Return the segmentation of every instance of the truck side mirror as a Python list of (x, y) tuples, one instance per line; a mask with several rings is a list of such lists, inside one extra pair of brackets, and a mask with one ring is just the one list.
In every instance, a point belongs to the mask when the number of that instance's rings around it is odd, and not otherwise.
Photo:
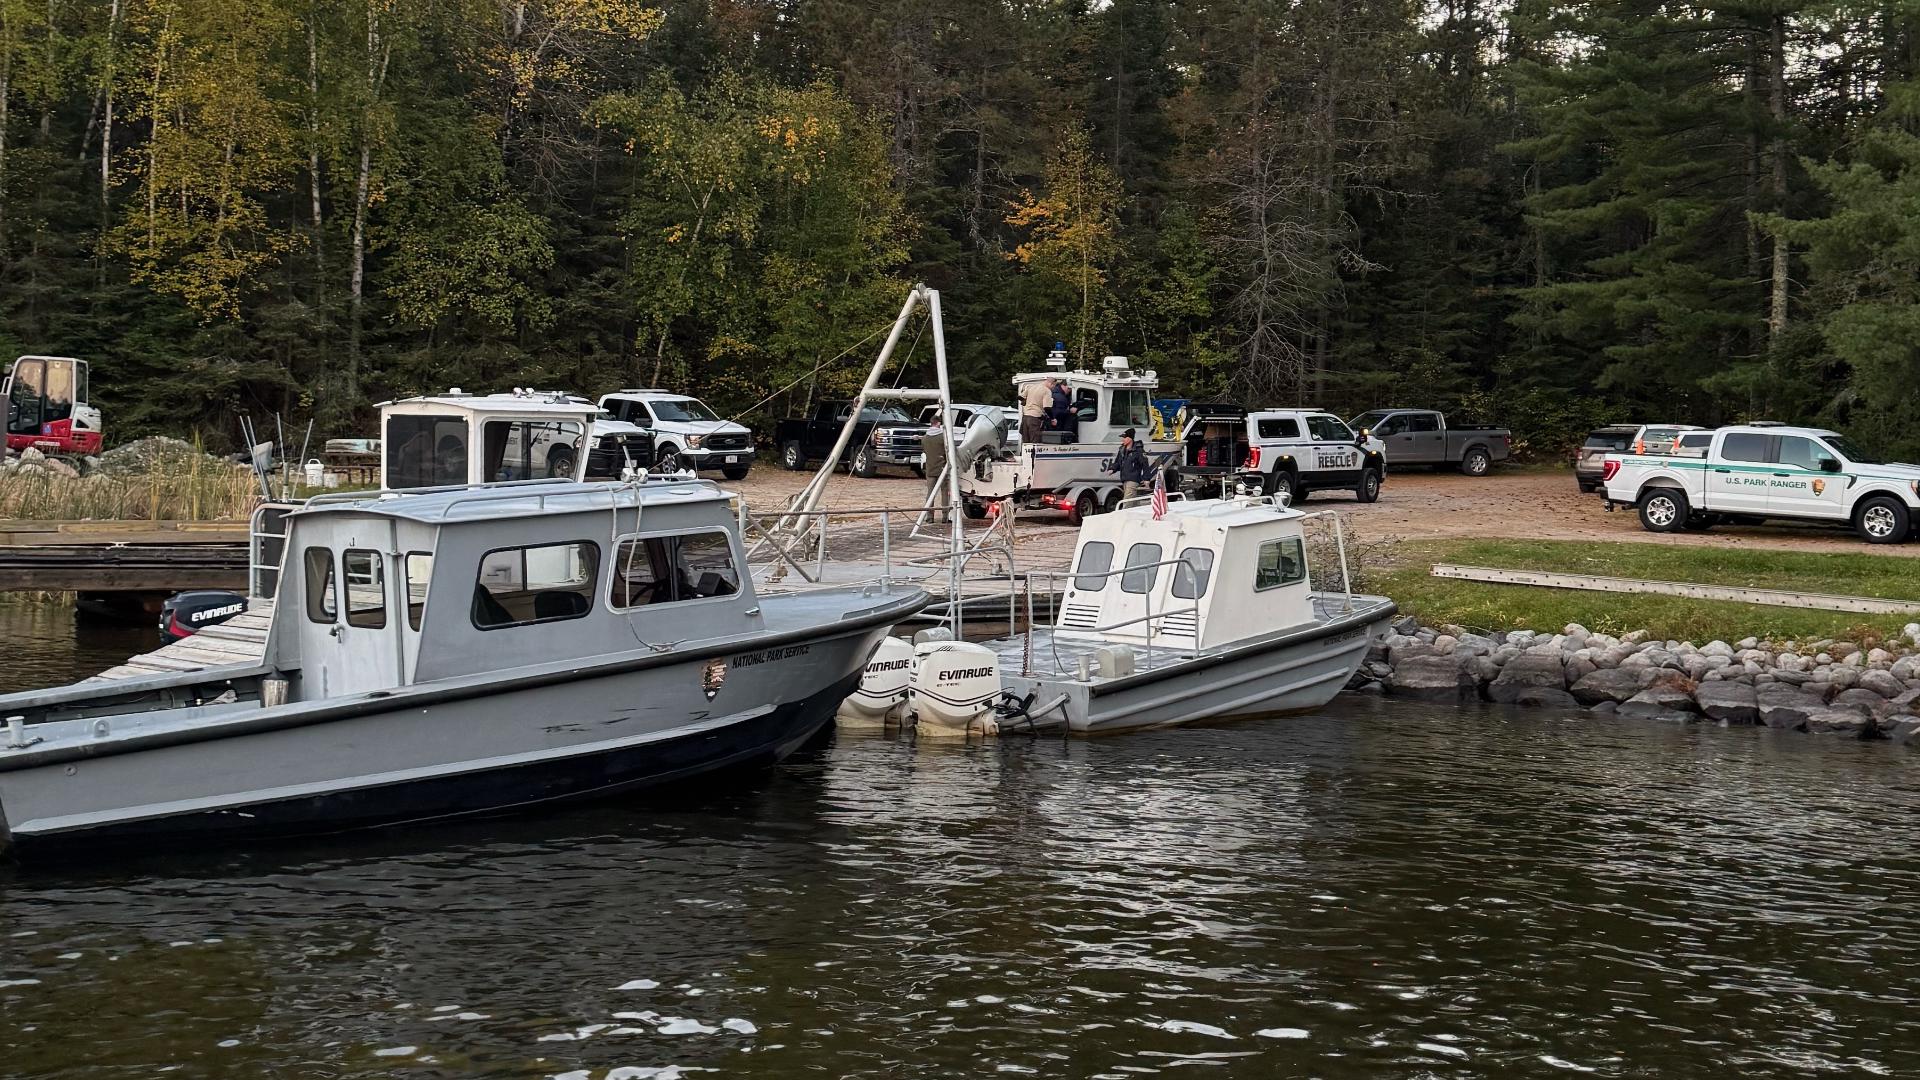
[(1841, 471), (1841, 462), (1834, 458), (1829, 457), (1820, 459), (1820, 467), (1821, 471), (1831, 473), (1837, 473)]

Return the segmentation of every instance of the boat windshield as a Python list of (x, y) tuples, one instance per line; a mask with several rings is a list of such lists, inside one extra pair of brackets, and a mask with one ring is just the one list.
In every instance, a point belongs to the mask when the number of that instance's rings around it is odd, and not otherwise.
[(1114, 427), (1151, 428), (1153, 423), (1152, 410), (1148, 392), (1144, 389), (1126, 388), (1112, 390), (1109, 417), (1109, 424)]

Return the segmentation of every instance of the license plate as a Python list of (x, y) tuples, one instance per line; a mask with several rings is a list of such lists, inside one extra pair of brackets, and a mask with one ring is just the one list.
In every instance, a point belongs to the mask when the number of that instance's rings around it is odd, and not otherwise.
[(737, 463), (737, 456), (730, 455), (725, 458), (725, 464), (733, 464)]

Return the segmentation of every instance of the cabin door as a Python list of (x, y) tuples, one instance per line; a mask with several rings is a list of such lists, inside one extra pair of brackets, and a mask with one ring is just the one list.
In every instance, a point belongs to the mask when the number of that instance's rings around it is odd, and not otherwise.
[(1102, 625), (1109, 628), (1112, 635), (1123, 639), (1146, 638), (1149, 634), (1149, 615), (1156, 624), (1167, 607), (1165, 587), (1168, 567), (1156, 565), (1172, 557), (1161, 543), (1153, 542), (1133, 542), (1125, 546), (1115, 567), (1120, 572), (1107, 583)]
[(401, 627), (407, 608), (393, 606), (392, 560), (383, 552), (349, 538), (342, 547), (313, 545), (302, 550), (307, 622), (302, 638), (302, 655), (308, 689), (315, 696), (338, 697), (400, 686)]

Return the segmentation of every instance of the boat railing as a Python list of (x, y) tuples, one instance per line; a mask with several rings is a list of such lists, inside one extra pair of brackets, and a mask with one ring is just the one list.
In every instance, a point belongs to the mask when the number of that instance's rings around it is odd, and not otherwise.
[[(1190, 558), (1176, 557), (1149, 563), (1131, 564), (1101, 572), (1045, 571), (1023, 575), (1027, 582), (1027, 617), (1023, 648), (1023, 675), (1031, 675), (1034, 622), (1032, 604), (1032, 581), (1037, 577), (1045, 581), (1045, 591), (1052, 595), (1064, 595), (1058, 583), (1063, 578), (1073, 581), (1077, 588), (1080, 581), (1098, 579), (1104, 584), (1106, 579), (1151, 570), (1157, 578), (1161, 566), (1185, 567), (1197, 578), (1198, 570)], [(1198, 619), (1200, 611), (1197, 596), (1193, 605), (1157, 612), (1153, 610), (1154, 589), (1150, 587), (1140, 595), (1146, 608), (1145, 614), (1102, 625), (1067, 628), (1074, 633), (1098, 635), (1145, 623), (1144, 643), (1146, 664), (1151, 667), (1156, 629), (1153, 623), (1192, 613)], [(1056, 633), (1048, 637), (1056, 674), (1068, 673), (1058, 653), (1058, 637)], [(1193, 635), (1193, 646), (1198, 647), (1199, 633), (1197, 623)]]

